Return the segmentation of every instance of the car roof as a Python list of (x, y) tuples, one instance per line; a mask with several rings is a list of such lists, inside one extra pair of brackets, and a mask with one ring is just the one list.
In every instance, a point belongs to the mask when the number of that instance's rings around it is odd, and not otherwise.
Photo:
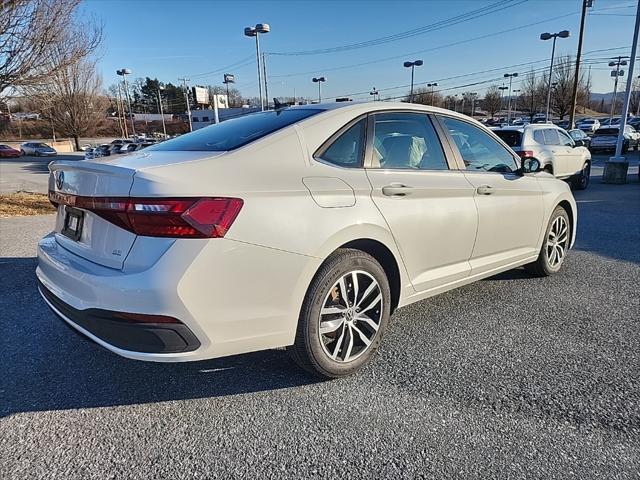
[(521, 126), (509, 126), (493, 128), (492, 130), (495, 131), (517, 131), (521, 133), (524, 131), (525, 125)]

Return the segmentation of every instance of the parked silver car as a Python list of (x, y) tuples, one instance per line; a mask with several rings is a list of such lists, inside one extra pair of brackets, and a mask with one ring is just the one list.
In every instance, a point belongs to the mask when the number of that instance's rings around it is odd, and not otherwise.
[(57, 151), (50, 146), (44, 143), (38, 142), (26, 142), (21, 144), (20, 149), (22, 155), (45, 156), (57, 156)]

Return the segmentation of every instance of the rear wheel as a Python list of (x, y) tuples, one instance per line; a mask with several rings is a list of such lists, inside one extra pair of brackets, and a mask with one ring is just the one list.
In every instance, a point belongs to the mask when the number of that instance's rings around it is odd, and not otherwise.
[(558, 272), (562, 265), (568, 251), (571, 235), (569, 217), (564, 207), (558, 206), (552, 213), (545, 235), (545, 239), (542, 246), (537, 260), (529, 264), (525, 265), (526, 270), (530, 273), (536, 276), (548, 276)]
[(590, 162), (585, 162), (582, 168), (581, 173), (576, 176), (572, 181), (572, 186), (577, 190), (584, 190), (588, 187), (590, 179)]
[(307, 292), (299, 319), (295, 342), (288, 350), (294, 361), (305, 370), (325, 378), (336, 378), (353, 374), (369, 361), (377, 349), (390, 318), (390, 288), (384, 270), (374, 258), (362, 251), (351, 249), (339, 249), (326, 260), (314, 278)]

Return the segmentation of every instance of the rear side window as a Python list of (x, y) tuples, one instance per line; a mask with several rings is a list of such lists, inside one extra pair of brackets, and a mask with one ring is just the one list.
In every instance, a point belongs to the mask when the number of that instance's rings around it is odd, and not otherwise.
[(361, 167), (364, 151), (366, 120), (362, 119), (349, 128), (343, 133), (319, 156), (322, 160), (340, 167), (353, 168)]
[(158, 144), (148, 148), (149, 151), (226, 151), (238, 148), (288, 126), (322, 112), (320, 109), (295, 109), (289, 109), (260, 112), (224, 121)]
[(516, 148), (521, 146), (522, 135), (521, 132), (513, 130), (498, 130), (493, 132), (504, 141), (509, 147)]
[(538, 130), (534, 130), (533, 133), (533, 138), (535, 142), (543, 145), (545, 144), (545, 140), (543, 132), (544, 131), (540, 129)]

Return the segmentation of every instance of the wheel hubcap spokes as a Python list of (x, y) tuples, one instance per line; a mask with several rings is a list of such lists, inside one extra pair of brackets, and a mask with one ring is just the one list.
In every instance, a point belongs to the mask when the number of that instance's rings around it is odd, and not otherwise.
[(549, 232), (546, 244), (546, 252), (548, 261), (550, 266), (555, 268), (561, 264), (564, 258), (566, 252), (568, 241), (568, 226), (564, 217), (558, 216), (553, 222)]
[(332, 359), (338, 362), (346, 362), (354, 360), (365, 352), (370, 346), (379, 329), (383, 306), (382, 293), (378, 282), (368, 273), (364, 271), (353, 271), (344, 275), (335, 283), (326, 296), (320, 313), (319, 324), (319, 335), (324, 352)]

